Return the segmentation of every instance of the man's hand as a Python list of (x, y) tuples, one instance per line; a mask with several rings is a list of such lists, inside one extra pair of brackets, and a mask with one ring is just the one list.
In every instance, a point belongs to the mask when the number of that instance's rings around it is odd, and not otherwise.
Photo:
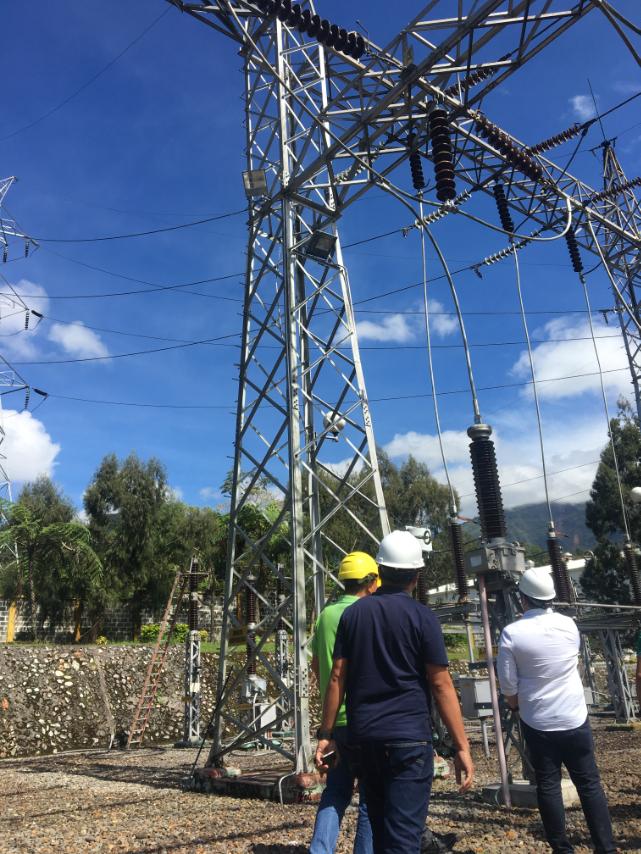
[(469, 748), (462, 750), (458, 750), (455, 755), (454, 761), (456, 780), (460, 785), (459, 791), (462, 793), (469, 791), (473, 785), (474, 771), (474, 765)]
[[(336, 743), (333, 739), (319, 739), (315, 754), (314, 761), (317, 768), (321, 774), (327, 774), (331, 767), (335, 767), (340, 758)], [(333, 751), (336, 751), (336, 758), (331, 766), (325, 764), (323, 758), (324, 755)]]

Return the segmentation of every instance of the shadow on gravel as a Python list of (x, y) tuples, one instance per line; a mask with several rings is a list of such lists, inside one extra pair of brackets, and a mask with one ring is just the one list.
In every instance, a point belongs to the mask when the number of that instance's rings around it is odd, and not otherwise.
[[(66, 757), (58, 759), (47, 758), (30, 760), (21, 765), (21, 771), (26, 774), (33, 773), (61, 773), (94, 778), (107, 781), (136, 784), (154, 788), (171, 789), (180, 789), (191, 768), (190, 763), (180, 767), (157, 766), (151, 763), (153, 756), (141, 754), (137, 764), (123, 764), (118, 761), (120, 754), (114, 753), (112, 761), (105, 759), (103, 754), (100, 760), (83, 757)], [(127, 754), (128, 760), (132, 754)]]
[(83, 807), (75, 803), (65, 808), (53, 809), (37, 813), (33, 813), (15, 816), (0, 817), (0, 824), (18, 824), (22, 822), (44, 817), (55, 816), (53, 815), (76, 814), (86, 812), (94, 812), (98, 811), (103, 812), (113, 809), (117, 809), (152, 802), (159, 800), (162, 796), (156, 796), (133, 800), (129, 798), (125, 800), (109, 802), (92, 802)]
[[(171, 843), (162, 843), (155, 844), (151, 847), (146, 847), (128, 851), (128, 854), (156, 854), (160, 851), (169, 852), (187, 847), (189, 845), (203, 845), (238, 840), (256, 835), (258, 831), (252, 830), (223, 835), (202, 836), (182, 839)], [(307, 854), (307, 847), (296, 844), (288, 845), (277, 844), (273, 845), (255, 844), (252, 850), (252, 854), (259, 852), (263, 854)], [(307, 831), (307, 823), (296, 823), (288, 822), (278, 826), (267, 827), (264, 832), (291, 831)]]

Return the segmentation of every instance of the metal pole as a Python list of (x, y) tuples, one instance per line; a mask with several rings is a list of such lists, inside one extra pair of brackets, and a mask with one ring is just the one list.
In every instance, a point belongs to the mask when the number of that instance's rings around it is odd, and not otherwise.
[(486, 585), (484, 577), (481, 573), (478, 577), (481, 612), (486, 651), (486, 657), (489, 681), (497, 751), (501, 778), (501, 784), (504, 803), (507, 808), (511, 808), (511, 800), (507, 766), (499, 704), (496, 676), (494, 666)]

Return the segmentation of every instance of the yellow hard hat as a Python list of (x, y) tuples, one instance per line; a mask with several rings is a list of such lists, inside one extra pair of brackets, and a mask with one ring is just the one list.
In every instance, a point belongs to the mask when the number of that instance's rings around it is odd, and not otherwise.
[(369, 575), (374, 575), (378, 577), (378, 567), (374, 559), (369, 555), (363, 552), (357, 551), (348, 554), (343, 558), (341, 562), (338, 576), (339, 580), (358, 580), (363, 579)]

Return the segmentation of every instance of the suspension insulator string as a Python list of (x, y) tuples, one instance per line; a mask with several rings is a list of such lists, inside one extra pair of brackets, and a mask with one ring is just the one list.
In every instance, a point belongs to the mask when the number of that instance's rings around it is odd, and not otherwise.
[(468, 588), (464, 560), (464, 550), (462, 532), (462, 525), (456, 518), (452, 517), (449, 520), (449, 529), (456, 582), (459, 601), (463, 601), (467, 599)]
[(493, 431), (489, 424), (478, 423), (468, 428), (467, 432), (472, 441), (470, 445), (470, 451), (482, 538), (486, 541), (506, 540), (507, 530), (494, 443), (490, 437)]
[(557, 599), (564, 603), (573, 604), (576, 600), (573, 585), (572, 585), (566, 563), (562, 555), (560, 543), (552, 526), (551, 526), (547, 540), (548, 553), (551, 565)]
[(420, 192), (426, 186), (422, 165), (421, 156), (416, 147), (417, 136), (413, 132), (408, 135), (409, 162), (413, 186), (415, 190)]
[(526, 149), (531, 154), (541, 154), (576, 137), (585, 130), (585, 125), (577, 123), (563, 131)]
[(589, 203), (605, 200), (638, 187), (641, 186), (641, 175), (620, 184), (615, 184), (611, 187), (605, 190), (599, 192), (593, 195), (589, 199)]
[(495, 183), (493, 187), (493, 192), (502, 228), (512, 236), (515, 231), (515, 226), (510, 212), (504, 187), (499, 183)]
[(639, 568), (637, 554), (631, 542), (627, 541), (624, 546), (624, 556), (628, 572), (632, 594), (633, 603), (638, 606), (641, 606), (641, 572)]
[(508, 135), (481, 113), (477, 111), (474, 115), (475, 126), (480, 136), (488, 140), (488, 142), (502, 154), (505, 159), (536, 183), (543, 177), (543, 170), (539, 163), (524, 149), (519, 148), (516, 144)]
[(439, 201), (444, 202), (453, 200), (456, 196), (456, 190), (454, 172), (454, 163), (448, 116), (446, 110), (441, 107), (434, 107), (428, 117), (429, 132), (432, 144), (432, 157), (434, 165), (436, 190), (436, 195)]

